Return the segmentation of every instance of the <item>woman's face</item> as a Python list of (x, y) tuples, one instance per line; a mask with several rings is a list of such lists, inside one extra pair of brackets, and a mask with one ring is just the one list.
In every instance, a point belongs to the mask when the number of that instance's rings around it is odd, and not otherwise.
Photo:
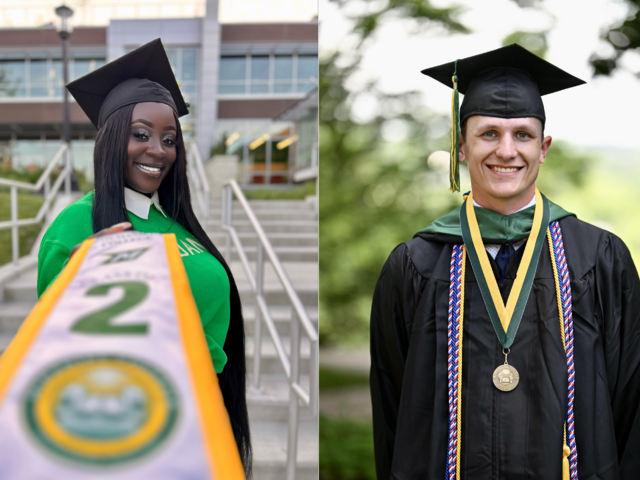
[(125, 181), (127, 185), (140, 192), (149, 193), (156, 191), (176, 160), (177, 153), (176, 142), (177, 133), (173, 110), (167, 104), (147, 102), (137, 104), (133, 109), (125, 170)]

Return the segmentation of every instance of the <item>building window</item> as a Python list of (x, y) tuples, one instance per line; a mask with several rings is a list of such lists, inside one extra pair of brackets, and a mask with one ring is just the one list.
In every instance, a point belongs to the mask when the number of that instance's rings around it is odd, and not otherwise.
[(104, 59), (82, 59), (78, 58), (73, 60), (73, 70), (70, 69), (70, 75), (72, 79), (76, 79), (81, 77), (87, 74), (104, 65), (105, 62)]
[(2, 60), (0, 63), (0, 97), (20, 97), (25, 95), (24, 86), (26, 76), (25, 65), (25, 61), (15, 60)]
[(301, 55), (296, 59), (298, 60), (297, 71), (297, 91), (300, 93), (306, 93), (312, 90), (317, 86), (318, 72), (318, 60), (317, 56), (307, 55)]
[(278, 55), (274, 57), (274, 93), (292, 93), (293, 81), (293, 56)]
[(295, 147), (294, 142), (294, 125), (289, 122), (275, 122), (271, 120), (219, 120), (216, 127), (217, 137), (212, 153), (217, 154), (236, 155), (238, 159), (238, 181), (246, 185), (264, 185), (287, 184), (292, 182), (292, 152)]
[(197, 92), (198, 50), (195, 48), (176, 48), (166, 47), (167, 55), (185, 102), (190, 103), (189, 110), (190, 114), (180, 119), (184, 135), (188, 138), (191, 136), (195, 117), (194, 113), (198, 103)]
[[(62, 62), (60, 58), (41, 56), (34, 56), (18, 59), (0, 59), (0, 97), (33, 98), (61, 98), (63, 94), (63, 81)], [(71, 58), (69, 68), (69, 75), (71, 81), (84, 75), (105, 64), (105, 59), (96, 56)]]
[(308, 112), (297, 124), (296, 132), (297, 134), (297, 139), (295, 151), (296, 158), (295, 163), (295, 169), (299, 170), (318, 166), (313, 164), (317, 157), (314, 153), (318, 143), (318, 112), (317, 108), (311, 108)]
[(318, 75), (317, 66), (318, 59), (317, 55), (278, 55), (272, 54), (270, 55), (225, 55), (220, 58), (218, 93), (222, 95), (281, 95), (304, 94), (316, 88)]

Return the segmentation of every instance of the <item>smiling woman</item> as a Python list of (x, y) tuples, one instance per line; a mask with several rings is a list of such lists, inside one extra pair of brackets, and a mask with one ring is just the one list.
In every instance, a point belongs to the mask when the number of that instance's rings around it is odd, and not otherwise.
[(171, 233), (175, 235), (201, 321), (212, 361), (215, 368), (240, 455), (249, 478), (251, 470), (251, 448), (245, 388), (245, 361), (244, 328), (239, 293), (229, 266), (204, 231), (192, 209), (186, 171), (186, 154), (179, 117), (189, 113), (162, 45), (158, 38), (68, 85), (69, 90), (98, 130), (94, 154), (95, 190), (69, 206), (50, 225), (41, 242), (38, 260), (38, 296), (42, 294), (53, 282), (82, 242), (88, 238), (114, 233), (129, 228), (146, 233)]
[(157, 190), (176, 160), (176, 122), (171, 107), (164, 104), (147, 102), (135, 105), (132, 115), (135, 119), (131, 121), (131, 135), (129, 139), (125, 172), (125, 182), (136, 191), (150, 195)]

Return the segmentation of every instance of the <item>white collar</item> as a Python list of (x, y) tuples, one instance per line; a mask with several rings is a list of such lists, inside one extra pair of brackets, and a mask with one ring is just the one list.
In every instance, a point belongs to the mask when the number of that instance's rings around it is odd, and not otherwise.
[[(531, 201), (526, 205), (520, 209), (513, 213), (516, 213), (520, 211), (535, 205), (536, 203), (536, 196), (534, 195)], [(482, 208), (484, 208), (475, 201), (475, 199), (473, 199), (473, 202), (474, 206)]]
[(159, 203), (159, 197), (157, 191), (153, 193), (151, 199), (143, 194), (126, 187), (124, 189), (125, 203), (127, 210), (140, 218), (147, 220), (149, 215), (149, 209), (152, 204), (166, 219), (167, 217)]

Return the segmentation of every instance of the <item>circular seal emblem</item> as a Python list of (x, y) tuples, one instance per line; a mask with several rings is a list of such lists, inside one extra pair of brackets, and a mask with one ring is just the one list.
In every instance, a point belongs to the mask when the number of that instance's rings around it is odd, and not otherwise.
[(174, 427), (178, 411), (177, 397), (174, 389), (165, 376), (153, 367), (139, 360), (120, 356), (92, 356), (72, 359), (53, 366), (40, 375), (28, 389), (25, 401), (25, 411), (27, 423), (34, 435), (47, 449), (65, 457), (91, 464), (113, 464), (135, 459), (151, 451), (163, 442)]
[(516, 369), (510, 365), (504, 364), (495, 369), (493, 373), (493, 383), (499, 390), (507, 392), (515, 389), (519, 382), (519, 375)]

